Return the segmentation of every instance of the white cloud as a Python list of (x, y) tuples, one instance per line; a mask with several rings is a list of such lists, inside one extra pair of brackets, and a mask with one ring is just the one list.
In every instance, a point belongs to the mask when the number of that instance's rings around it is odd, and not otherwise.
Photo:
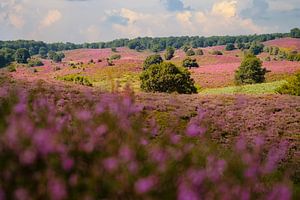
[(88, 29), (82, 30), (80, 31), (83, 36), (84, 36), (87, 41), (88, 42), (92, 42), (99, 41), (101, 36), (101, 33), (98, 27), (94, 25), (92, 25), (87, 28)]
[(25, 22), (20, 16), (14, 14), (10, 14), (8, 17), (11, 24), (15, 27), (19, 29), (20, 29), (24, 26)]
[(47, 16), (41, 21), (41, 25), (42, 27), (46, 27), (50, 26), (58, 21), (62, 18), (62, 15), (60, 11), (56, 9), (52, 10), (49, 10)]
[(218, 2), (214, 4), (212, 10), (212, 14), (216, 15), (220, 15), (224, 17), (233, 17), (237, 15), (237, 1), (235, 0), (225, 0)]

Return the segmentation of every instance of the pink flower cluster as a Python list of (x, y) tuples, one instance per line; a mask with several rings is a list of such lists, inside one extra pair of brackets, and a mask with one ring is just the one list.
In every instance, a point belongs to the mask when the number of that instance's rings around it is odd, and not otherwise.
[(0, 99), (0, 199), (51, 199), (55, 200), (72, 199), (177, 199), (181, 200), (190, 199), (250, 199), (254, 198), (276, 200), (291, 198), (291, 191), (288, 183), (283, 182), (285, 176), (278, 176), (275, 180), (267, 181), (276, 170), (279, 162), (285, 157), (288, 147), (288, 143), (282, 142), (278, 148), (272, 148), (265, 158), (262, 153), (264, 141), (258, 137), (253, 144), (248, 147), (245, 139), (239, 139), (236, 148), (225, 148), (215, 143), (209, 136), (209, 128), (204, 120), (207, 116), (206, 110), (199, 110), (197, 116), (192, 119), (188, 125), (186, 131), (179, 132), (167, 131), (161, 134), (157, 129), (155, 122), (148, 123), (144, 116), (143, 108), (135, 104), (130, 92), (125, 92), (121, 94), (102, 94), (96, 102), (91, 96), (86, 96), (80, 102), (70, 94), (69, 98), (62, 99), (59, 93), (47, 93), (45, 89), (36, 88), (32, 91), (19, 91), (18, 94), (9, 92), (0, 92), (8, 95)]

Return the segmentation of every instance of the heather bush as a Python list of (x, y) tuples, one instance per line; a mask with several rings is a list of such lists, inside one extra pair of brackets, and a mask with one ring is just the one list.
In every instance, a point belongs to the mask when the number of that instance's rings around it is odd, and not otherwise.
[(190, 76), (190, 72), (186, 69), (178, 67), (171, 63), (165, 62), (159, 64), (152, 65), (146, 70), (144, 70), (140, 77), (141, 81), (141, 89), (147, 92), (164, 92), (168, 93), (177, 92), (181, 94), (189, 94), (198, 92), (194, 84), (194, 80)]
[(208, 128), (204, 122), (206, 115), (205, 110), (199, 110), (197, 116), (190, 121), (185, 132), (169, 131), (157, 137), (157, 129), (155, 124), (145, 122), (141, 111), (142, 107), (136, 105), (128, 91), (123, 94), (110, 94), (102, 95), (96, 103), (88, 97), (79, 105), (72, 96), (68, 99), (58, 94), (53, 98), (51, 94), (45, 96), (45, 89), (41, 88), (33, 89), (30, 93), (23, 91), (13, 92), (3, 91), (3, 87), (1, 93), (9, 94), (0, 98), (0, 199), (51, 199), (55, 200), (72, 199), (177, 199), (181, 200), (192, 199), (255, 199), (286, 200), (291, 199), (291, 190), (288, 183), (284, 178), (284, 174), (277, 171), (278, 164), (285, 157), (288, 145), (284, 140), (278, 146), (270, 148), (268, 152), (263, 152), (264, 142), (262, 138), (257, 137), (251, 144), (241, 137), (231, 149), (216, 144), (212, 141), (207, 133)]
[(265, 75), (267, 72), (268, 71), (264, 68), (262, 68), (262, 61), (258, 58), (256, 56), (249, 54), (251, 55), (246, 55), (239, 68), (235, 73), (235, 80), (237, 84), (248, 84), (261, 83), (265, 81)]
[(204, 53), (202, 49), (196, 49), (195, 52), (196, 55), (204, 55)]
[(213, 55), (222, 55), (224, 54), (220, 51), (218, 50), (214, 50), (211, 52), (209, 52)]
[(288, 79), (287, 82), (277, 89), (277, 93), (282, 94), (286, 94), (300, 96), (300, 73), (297, 73), (296, 75)]
[(163, 60), (159, 54), (154, 54), (156, 55), (151, 55), (146, 58), (144, 62), (143, 67), (144, 70), (148, 69), (151, 65), (158, 64), (162, 63), (163, 61)]

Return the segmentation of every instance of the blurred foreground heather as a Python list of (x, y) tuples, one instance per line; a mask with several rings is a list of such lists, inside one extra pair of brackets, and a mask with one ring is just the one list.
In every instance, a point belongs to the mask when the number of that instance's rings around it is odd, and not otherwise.
[(175, 131), (166, 128), (161, 134), (161, 129), (155, 120), (145, 119), (145, 109), (138, 104), (134, 104), (134, 98), (130, 91), (116, 94), (102, 94), (97, 100), (89, 94), (84, 94), (75, 96), (71, 93), (47, 92), (45, 88), (34, 87), (30, 90), (14, 89), (2, 86), (0, 92), (0, 200), (9, 199), (25, 200), (30, 199), (168, 199), (190, 200), (205, 199), (268, 199), (273, 200), (292, 199), (293, 185), (289, 180), (289, 174), (281, 164), (288, 154), (290, 144), (284, 140), (266, 150), (263, 137), (255, 137), (251, 143), (240, 134), (232, 148), (226, 148), (222, 145), (215, 143), (208, 131), (212, 128), (206, 123), (206, 119), (209, 115), (205, 110), (199, 109), (187, 124), (183, 131)]

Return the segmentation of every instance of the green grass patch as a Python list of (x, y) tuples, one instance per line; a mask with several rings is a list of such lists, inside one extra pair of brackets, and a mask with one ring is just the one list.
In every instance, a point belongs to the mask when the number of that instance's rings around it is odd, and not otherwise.
[(283, 85), (283, 84), (287, 82), (284, 80), (280, 80), (282, 81), (277, 81), (268, 83), (254, 84), (250, 85), (234, 86), (227, 87), (221, 88), (205, 89), (201, 91), (200, 90), (200, 94), (274, 94), (276, 93), (276, 89)]
[(71, 75), (67, 75), (59, 77), (56, 79), (61, 80), (75, 83), (76, 84), (87, 86), (93, 86), (92, 82), (86, 77), (79, 74), (69, 74)]

